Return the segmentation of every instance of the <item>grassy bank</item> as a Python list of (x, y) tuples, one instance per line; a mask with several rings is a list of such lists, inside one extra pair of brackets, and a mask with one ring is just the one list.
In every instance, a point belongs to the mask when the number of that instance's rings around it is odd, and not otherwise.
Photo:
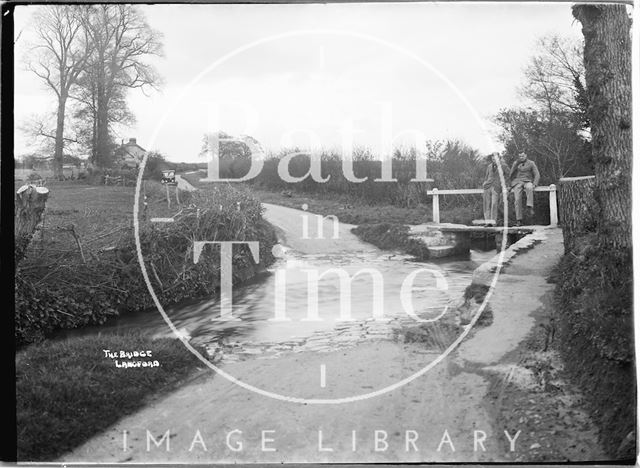
[(349, 197), (326, 194), (321, 196), (307, 195), (300, 192), (277, 192), (251, 187), (250, 190), (264, 202), (300, 209), (306, 204), (309, 212), (320, 214), (324, 216), (334, 215), (342, 222), (356, 225), (371, 224), (384, 222), (398, 224), (419, 224), (431, 222), (431, 206), (421, 205), (409, 208), (402, 208), (386, 204), (369, 204), (357, 199), (350, 199)]
[[(49, 341), (28, 347), (18, 353), (16, 361), (16, 374), (18, 453), (18, 461), (51, 461), (109, 427), (123, 417), (141, 408), (153, 398), (173, 388), (180, 382), (192, 375), (200, 362), (178, 340), (168, 339), (151, 340), (140, 335), (129, 334), (120, 336), (97, 336), (61, 341)], [(127, 351), (152, 351), (152, 358), (133, 359), (159, 363), (159, 367), (116, 368), (115, 360), (105, 356), (104, 349), (114, 352)]]
[(516, 363), (512, 368), (509, 381), (502, 372), (489, 374), (489, 388), (486, 398), (489, 408), (496, 420), (496, 426), (509, 431), (521, 431), (518, 441), (520, 450), (510, 453), (507, 439), (500, 443), (509, 457), (509, 463), (556, 463), (564, 461), (576, 463), (585, 462), (597, 463), (607, 459), (598, 441), (598, 434), (584, 404), (586, 395), (577, 385), (573, 384), (566, 370), (567, 366), (560, 356), (561, 340), (553, 339), (551, 318), (556, 315), (553, 293), (549, 292), (541, 297), (541, 305), (530, 315), (536, 322), (527, 336), (517, 347), (508, 353), (503, 361)]
[(636, 459), (636, 381), (634, 368), (633, 319), (633, 288), (632, 257), (630, 251), (622, 252), (599, 245), (595, 234), (576, 239), (574, 251), (565, 256), (554, 273), (554, 280), (557, 284), (556, 291), (558, 334), (561, 343), (559, 347), (573, 381), (583, 389), (590, 407), (592, 416), (600, 426), (603, 446), (610, 456), (616, 459)]
[(409, 227), (401, 224), (380, 223), (376, 224), (368, 224), (360, 225), (351, 231), (364, 241), (372, 244), (383, 250), (399, 250), (405, 253), (412, 255), (418, 259), (423, 260), (429, 259), (429, 251), (425, 244), (409, 236)]

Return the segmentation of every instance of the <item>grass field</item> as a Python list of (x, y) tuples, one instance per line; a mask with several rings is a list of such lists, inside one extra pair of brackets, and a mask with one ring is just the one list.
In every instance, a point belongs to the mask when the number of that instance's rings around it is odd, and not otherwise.
[[(46, 184), (50, 191), (43, 218), (43, 224), (33, 239), (31, 248), (64, 251), (72, 255), (78, 254), (78, 248), (74, 238), (66, 229), (72, 224), (83, 248), (89, 251), (96, 250), (114, 245), (127, 228), (133, 224), (133, 214), (135, 187), (125, 186), (89, 185), (80, 181), (50, 181)], [(145, 181), (145, 189), (140, 193), (148, 195), (149, 217), (163, 217), (170, 216), (178, 210), (173, 189), (171, 190), (173, 210), (168, 208), (165, 189), (160, 183), (153, 181)]]
[(60, 182), (47, 185), (50, 191), (44, 215), (44, 226), (34, 238), (34, 247), (53, 249), (70, 249), (75, 250), (73, 236), (57, 229), (72, 225), (84, 246), (90, 249), (98, 249), (113, 242), (114, 238), (109, 234), (112, 230), (114, 234), (131, 224), (133, 219), (134, 187), (96, 186), (87, 185), (76, 182)]
[[(60, 341), (50, 341), (24, 349), (16, 356), (16, 401), (18, 444), (18, 461), (51, 461), (104, 430), (124, 416), (144, 406), (149, 400), (170, 390), (185, 379), (193, 377), (199, 362), (183, 345), (179, 340), (169, 339), (152, 340), (137, 334), (99, 336)], [(122, 368), (116, 367), (115, 360), (105, 357), (104, 349), (117, 352), (148, 350), (152, 351), (152, 358), (140, 360), (160, 363), (158, 367)]]
[[(14, 169), (14, 176), (15, 180), (20, 182), (27, 181), (29, 176), (34, 173), (40, 176), (41, 178), (49, 180), (54, 179), (53, 170), (49, 169), (31, 170), (33, 169)], [(69, 168), (63, 168), (63, 176), (68, 177), (77, 176), (79, 172), (78, 168), (73, 169)]]

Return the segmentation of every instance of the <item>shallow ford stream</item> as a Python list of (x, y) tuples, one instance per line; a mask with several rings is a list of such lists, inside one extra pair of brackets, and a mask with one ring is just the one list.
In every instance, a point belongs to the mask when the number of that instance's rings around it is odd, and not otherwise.
[[(415, 262), (409, 257), (373, 249), (368, 246), (366, 250), (352, 253), (305, 254), (285, 247), (283, 254), (268, 271), (247, 284), (234, 288), (232, 314), (238, 321), (220, 320), (220, 305), (218, 299), (209, 299), (176, 305), (165, 309), (174, 326), (194, 343), (208, 346), (223, 342), (245, 342), (269, 344), (285, 343), (342, 328), (349, 324), (373, 322), (375, 309), (382, 323), (388, 319), (401, 319), (409, 322), (416, 319), (435, 319), (453, 310), (444, 308), (459, 300), (465, 288), (470, 284), (473, 270), (494, 255), (494, 251), (484, 252), (471, 250), (470, 259), (461, 259), (440, 263)], [(114, 318), (104, 325), (66, 331), (61, 336), (142, 331), (154, 337), (175, 336), (157, 309)], [(286, 320), (276, 320), (276, 271), (286, 278), (283, 309)], [(349, 275), (351, 282), (343, 280), (341, 287), (338, 269)], [(309, 304), (317, 303), (317, 316), (313, 308), (309, 309)], [(310, 276), (317, 275), (318, 281), (309, 280)], [(414, 275), (412, 288), (409, 283), (411, 274)], [(402, 295), (403, 282), (407, 283)], [(341, 290), (344, 296), (341, 306)]]

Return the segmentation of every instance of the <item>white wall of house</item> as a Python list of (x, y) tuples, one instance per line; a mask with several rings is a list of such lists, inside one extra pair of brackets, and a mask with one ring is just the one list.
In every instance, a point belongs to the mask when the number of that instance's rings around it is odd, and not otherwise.
[(147, 152), (142, 147), (137, 144), (137, 140), (134, 138), (130, 138), (128, 142), (123, 144), (116, 150), (118, 157), (116, 164), (134, 167), (140, 164)]

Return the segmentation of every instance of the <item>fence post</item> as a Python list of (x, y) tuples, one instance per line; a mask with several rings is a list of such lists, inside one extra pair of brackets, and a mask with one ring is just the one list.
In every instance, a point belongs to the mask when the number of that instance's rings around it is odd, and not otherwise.
[(551, 184), (549, 187), (549, 193), (550, 223), (553, 227), (558, 225), (558, 217), (557, 194), (557, 189), (555, 184)]
[(438, 189), (437, 188), (433, 188), (432, 193), (432, 206), (433, 222), (439, 224), (440, 222), (439, 201)]

